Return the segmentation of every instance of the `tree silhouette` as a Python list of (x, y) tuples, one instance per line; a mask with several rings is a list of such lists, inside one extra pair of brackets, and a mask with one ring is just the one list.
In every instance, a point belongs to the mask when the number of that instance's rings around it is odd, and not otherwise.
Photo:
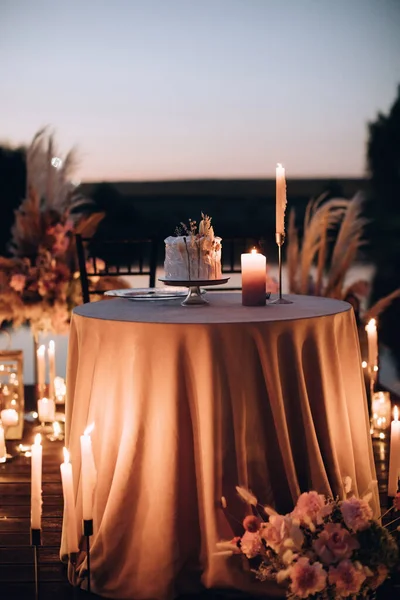
[(14, 212), (21, 203), (25, 196), (26, 190), (26, 149), (21, 147), (13, 149), (6, 146), (0, 146), (0, 200), (1, 204), (0, 235), (0, 255), (4, 255), (7, 249), (7, 245), (10, 238), (11, 227), (14, 221)]
[[(370, 254), (376, 264), (377, 270), (374, 282), (373, 293), (373, 300), (377, 300), (400, 286), (400, 85), (399, 85), (396, 98), (387, 115), (378, 114), (377, 119), (369, 125), (369, 138), (367, 148), (367, 163), (371, 186), (370, 198), (367, 204), (367, 215), (372, 219), (369, 228)], [(396, 300), (383, 314), (380, 324), (381, 339), (394, 350), (400, 366), (400, 301)]]

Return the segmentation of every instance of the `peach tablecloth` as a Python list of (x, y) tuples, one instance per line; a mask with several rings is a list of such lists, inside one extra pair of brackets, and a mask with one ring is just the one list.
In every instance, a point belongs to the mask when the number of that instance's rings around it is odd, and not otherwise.
[[(92, 436), (98, 479), (94, 502), (94, 535), (92, 539), (92, 591), (109, 598), (166, 599), (186, 590), (188, 581), (195, 588), (200, 579), (206, 587), (223, 586), (246, 587), (229, 563), (214, 554), (217, 540), (231, 536), (237, 526), (223, 514), (218, 504), (222, 494), (227, 498), (229, 511), (240, 520), (246, 509), (236, 498), (235, 485), (249, 486), (262, 501), (284, 512), (291, 509), (300, 492), (315, 489), (322, 493), (343, 495), (343, 477), (351, 476), (356, 493), (364, 493), (376, 477), (373, 458), (356, 325), (351, 306), (341, 301), (301, 296), (292, 297), (294, 304), (250, 308), (241, 306), (241, 294), (209, 294), (210, 306), (182, 307), (179, 301), (144, 302), (115, 299), (84, 305), (74, 310), (69, 343), (66, 439), (73, 461), (78, 518), (81, 519), (80, 462), (79, 438), (88, 424), (96, 423)], [(84, 553), (75, 580), (70, 568), (70, 579), (79, 582), (85, 568)], [(66, 555), (66, 536), (64, 527), (61, 554)], [(373, 500), (378, 514), (378, 495), (375, 487)]]

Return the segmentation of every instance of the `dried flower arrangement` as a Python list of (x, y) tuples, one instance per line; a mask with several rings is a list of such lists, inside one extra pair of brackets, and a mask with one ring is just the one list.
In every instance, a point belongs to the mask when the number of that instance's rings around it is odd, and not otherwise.
[[(248, 559), (252, 572), (259, 581), (271, 580), (286, 586), (286, 597), (292, 600), (307, 598), (315, 600), (336, 600), (340, 598), (371, 598), (376, 590), (399, 564), (399, 535), (395, 524), (400, 518), (392, 520), (385, 528), (375, 519), (369, 504), (371, 492), (360, 498), (351, 494), (351, 480), (347, 477), (345, 483), (346, 496), (344, 500), (328, 498), (314, 491), (301, 494), (293, 511), (284, 515), (276, 513), (272, 508), (259, 505), (256, 497), (245, 488), (237, 487), (240, 498), (252, 508), (253, 514), (243, 520), (244, 535), (229, 542), (221, 542), (216, 546), (225, 553), (242, 554)], [(400, 493), (395, 499), (394, 509), (400, 510)], [(226, 511), (226, 500), (222, 498), (221, 505)]]
[(80, 196), (70, 178), (76, 166), (75, 150), (71, 150), (63, 160), (58, 158), (53, 136), (44, 128), (37, 133), (27, 151), (27, 195), (15, 214), (15, 222), (11, 230), (10, 257), (0, 257), (0, 325), (11, 321), (14, 327), (28, 322), (34, 334), (44, 332), (65, 333), (68, 329), (71, 309), (81, 302), (81, 291), (78, 273), (76, 269), (73, 235), (77, 230), (94, 231), (103, 215), (98, 213), (89, 215), (81, 210), (88, 207), (89, 200)]
[[(288, 276), (290, 293), (315, 295), (347, 300), (353, 296), (360, 299), (369, 293), (370, 285), (368, 281), (359, 280), (346, 287), (345, 282), (349, 269), (356, 259), (359, 249), (365, 244), (364, 233), (367, 220), (362, 214), (364, 199), (363, 194), (356, 194), (351, 200), (341, 199), (326, 199), (326, 193), (315, 200), (311, 200), (306, 208), (302, 243), (300, 244), (298, 232), (295, 223), (295, 213), (292, 208), (289, 217), (287, 259)], [(363, 317), (365, 321), (378, 316), (395, 298), (400, 297), (400, 288), (376, 303)], [(328, 251), (332, 238), (332, 233), (336, 234), (331, 255)], [(316, 268), (315, 276), (312, 271), (314, 264)]]

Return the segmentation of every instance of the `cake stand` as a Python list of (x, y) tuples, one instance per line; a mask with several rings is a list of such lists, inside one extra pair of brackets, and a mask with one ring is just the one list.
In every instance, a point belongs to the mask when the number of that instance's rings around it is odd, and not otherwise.
[(220, 279), (208, 280), (179, 280), (164, 278), (159, 278), (159, 280), (168, 286), (189, 287), (188, 294), (181, 304), (182, 306), (203, 305), (207, 305), (209, 304), (200, 290), (200, 286), (214, 286), (224, 284), (231, 278), (229, 277), (224, 277)]

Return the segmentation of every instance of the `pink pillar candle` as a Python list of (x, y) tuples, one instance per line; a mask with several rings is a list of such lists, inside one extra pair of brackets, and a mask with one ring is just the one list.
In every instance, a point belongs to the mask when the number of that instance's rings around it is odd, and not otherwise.
[(242, 286), (242, 304), (246, 306), (261, 306), (266, 304), (266, 257), (253, 249), (251, 253), (243, 254), (241, 256)]

